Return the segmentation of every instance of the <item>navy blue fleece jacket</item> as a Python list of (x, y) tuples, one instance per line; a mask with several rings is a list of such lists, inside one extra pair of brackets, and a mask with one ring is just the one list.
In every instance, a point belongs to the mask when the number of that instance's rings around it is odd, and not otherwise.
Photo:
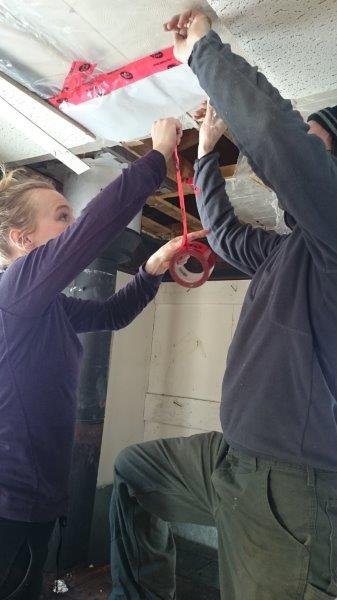
[(221, 419), (224, 434), (229, 443), (250, 453), (330, 470), (337, 470), (337, 162), (317, 136), (308, 134), (308, 128), (302, 118), (257, 69), (238, 56), (212, 31), (194, 46), (190, 65), (217, 112), (227, 123), (240, 149), (248, 158), (255, 172), (274, 189), (283, 207), (295, 219), (296, 225), (290, 235), (282, 236), (239, 223), (226, 194), (225, 183), (219, 171), (217, 154), (212, 153), (197, 161), (195, 183), (201, 192), (197, 199), (203, 226), (212, 230), (207, 239), (220, 256), (252, 277), (235, 335), (229, 351), (222, 390)]

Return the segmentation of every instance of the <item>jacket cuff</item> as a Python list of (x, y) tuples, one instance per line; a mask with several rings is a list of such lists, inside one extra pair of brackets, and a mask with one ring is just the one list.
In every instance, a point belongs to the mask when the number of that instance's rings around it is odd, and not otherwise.
[(159, 286), (162, 281), (164, 274), (157, 275), (153, 275), (149, 273), (145, 270), (145, 264), (147, 263), (145, 263), (139, 267), (139, 273), (143, 280), (144, 280), (154, 287)]
[(194, 180), (195, 182), (200, 172), (205, 165), (209, 163), (214, 162), (214, 168), (217, 168), (219, 165), (219, 160), (220, 156), (218, 152), (216, 152), (212, 151), (207, 154), (201, 158), (200, 159), (196, 159), (194, 163)]
[(214, 30), (210, 30), (207, 34), (194, 44), (192, 52), (188, 60), (188, 64), (196, 75), (196, 65), (193, 63), (197, 53), (202, 52), (205, 47), (211, 45), (220, 50), (223, 46), (221, 39), (218, 34), (216, 34)]

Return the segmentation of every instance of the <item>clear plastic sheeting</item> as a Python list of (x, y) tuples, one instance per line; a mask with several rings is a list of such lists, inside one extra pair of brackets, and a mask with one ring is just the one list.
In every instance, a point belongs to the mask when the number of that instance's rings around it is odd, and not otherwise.
[[(123, 66), (138, 58), (155, 52), (172, 44), (172, 36), (163, 31), (162, 23), (176, 13), (190, 7), (190, 0), (157, 0), (155, 9), (150, 11), (148, 0), (127, 3), (123, 0), (101, 0), (97, 2), (89, 0), (0, 0), (0, 70), (9, 76), (44, 98), (53, 97), (61, 91), (66, 77), (74, 61), (82, 61), (95, 65), (95, 76)], [(211, 11), (207, 1), (201, 0), (199, 4), (201, 8)]]
[(283, 234), (291, 233), (284, 221), (284, 211), (279, 207), (276, 194), (259, 180), (251, 168), (246, 157), (242, 154), (240, 154), (235, 172), (233, 178), (226, 179), (226, 188), (229, 198), (237, 216), (242, 222), (249, 223), (256, 227), (274, 230), (278, 233)]
[[(0, 70), (51, 103), (100, 138), (124, 141), (148, 136), (154, 120), (168, 116), (179, 117), (199, 104), (205, 97), (195, 76), (187, 65), (177, 64), (172, 52), (172, 36), (164, 32), (162, 23), (176, 12), (189, 6), (188, 0), (159, 0), (155, 11), (148, 11), (148, 0), (127, 4), (122, 0), (103, 0), (96, 4), (89, 0), (3, 0), (0, 4)], [(137, 64), (139, 60), (142, 68), (137, 74)], [(203, 8), (208, 6), (206, 1), (202, 0), (201, 4)]]
[(123, 64), (125, 57), (100, 36), (91, 25), (66, 3), (55, 0), (2, 0), (0, 7), (0, 45), (1, 49), (0, 62), (1, 71), (44, 98), (48, 98), (58, 93), (62, 88), (64, 80), (68, 72), (73, 60), (83, 60), (100, 65), (96, 68), (99, 73), (110, 67), (112, 62)]

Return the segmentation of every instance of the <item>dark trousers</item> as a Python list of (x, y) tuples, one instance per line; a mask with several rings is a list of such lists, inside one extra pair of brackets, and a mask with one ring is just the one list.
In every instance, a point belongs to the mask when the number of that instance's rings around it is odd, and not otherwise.
[(48, 549), (48, 545), (54, 526), (55, 522), (41, 523), (29, 523), (9, 520), (0, 518), (0, 600), (4, 599), (11, 595), (24, 579), (26, 575), (28, 575), (23, 588), (17, 596), (15, 596), (15, 600), (38, 600), (41, 592), (43, 575), (43, 568), (47, 555)]
[(271, 460), (256, 458), (229, 448), (221, 433), (214, 432), (190, 437), (154, 441), (132, 446), (122, 451), (115, 464), (115, 476), (111, 507), (111, 562), (113, 585), (111, 600), (175, 600), (175, 548), (169, 522), (186, 522), (217, 526), (218, 533), (221, 600), (331, 600), (337, 596), (337, 474)]

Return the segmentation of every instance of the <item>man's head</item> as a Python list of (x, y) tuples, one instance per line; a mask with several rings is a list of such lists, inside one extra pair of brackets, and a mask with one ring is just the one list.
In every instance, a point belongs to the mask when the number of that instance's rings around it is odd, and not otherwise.
[(321, 138), (325, 145), (328, 151), (332, 152), (333, 154), (337, 155), (337, 106), (325, 108), (317, 112), (312, 114), (308, 117), (309, 131), (310, 134), (314, 134)]

